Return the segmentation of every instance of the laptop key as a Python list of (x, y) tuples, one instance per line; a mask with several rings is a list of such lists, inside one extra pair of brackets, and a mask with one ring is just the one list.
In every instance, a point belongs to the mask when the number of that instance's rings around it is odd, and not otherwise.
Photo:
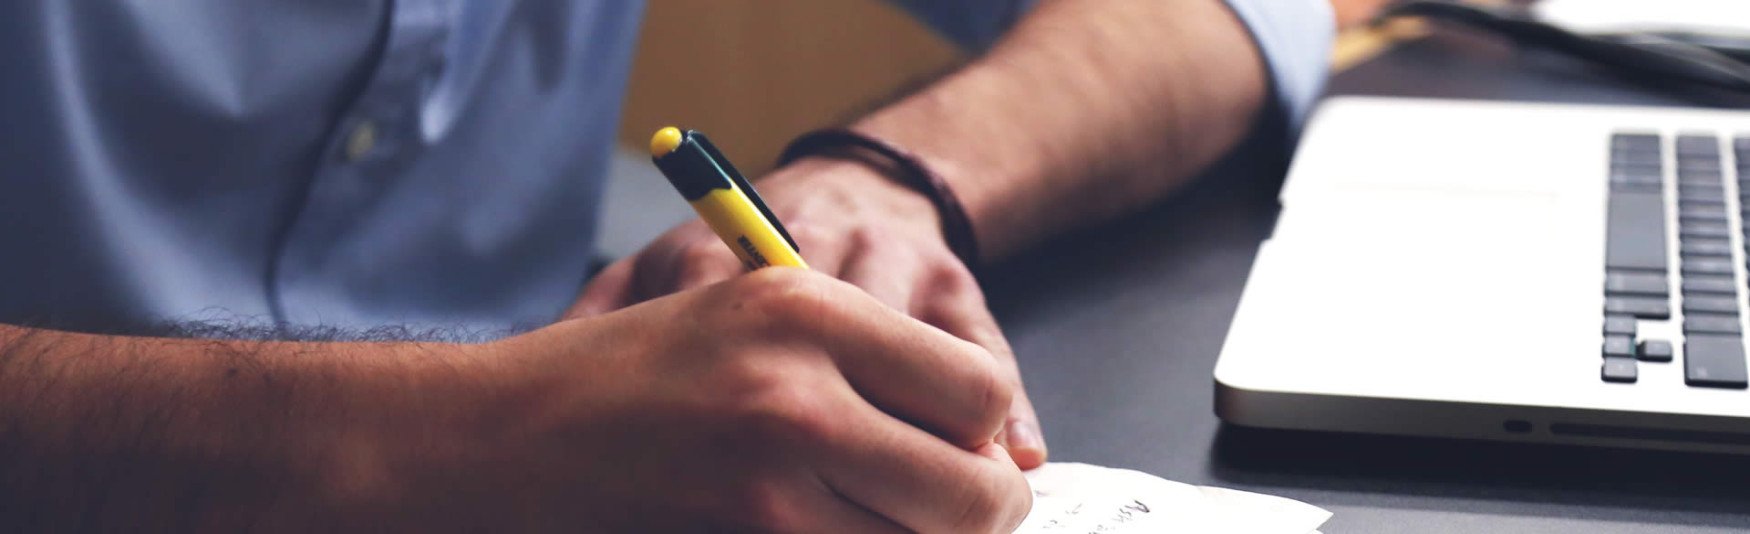
[[(1607, 217), (1606, 267), (1663, 271), (1667, 269), (1664, 205), (1662, 195), (1655, 193), (1625, 192), (1614, 192), (1609, 195), (1609, 209)], [(1720, 224), (1723, 232), (1726, 225)]]
[(1686, 335), (1684, 355), (1685, 381), (1689, 386), (1704, 387), (1733, 388), (1744, 389), (1750, 374), (1747, 370), (1743, 344), (1740, 336), (1702, 335)]
[(1673, 348), (1669, 341), (1663, 340), (1650, 339), (1641, 341), (1638, 346), (1637, 354), (1637, 358), (1642, 361), (1659, 362), (1668, 362), (1672, 361), (1674, 352)]
[(1628, 336), (1612, 335), (1610, 336), (1605, 336), (1602, 345), (1602, 355), (1605, 357), (1622, 357), (1633, 358), (1635, 354), (1636, 350), (1633, 337)]
[(1721, 170), (1716, 166), (1712, 168), (1700, 168), (1694, 167), (1681, 169), (1678, 173), (1678, 183), (1681, 184), (1706, 186), (1716, 184), (1723, 183), (1724, 176)]
[(1708, 221), (1727, 221), (1729, 212), (1724, 205), (1696, 205), (1692, 204), (1679, 207), (1679, 214), (1681, 219), (1685, 220)]
[(1705, 333), (1724, 334), (1737, 334), (1741, 332), (1739, 317), (1734, 314), (1686, 313), (1683, 319), (1683, 330), (1685, 334)]
[(1625, 272), (1611, 272), (1606, 274), (1605, 289), (1606, 294), (1624, 294), (1643, 295), (1663, 297), (1668, 295), (1669, 285), (1666, 277), (1661, 274)]
[(1635, 359), (1616, 357), (1604, 358), (1601, 370), (1602, 381), (1614, 383), (1635, 383), (1638, 379), (1637, 365)]
[(1726, 197), (1723, 186), (1714, 186), (1687, 184), (1679, 184), (1678, 191), (1680, 201), (1697, 202), (1724, 203)]
[[(1725, 201), (1723, 195), (1715, 197), (1679, 197), (1679, 204), (1680, 209), (1704, 207), (1724, 209)], [(1612, 185), (1612, 191), (1651, 191), (1653, 186), (1647, 186), (1628, 184)]]
[(1631, 338), (1636, 335), (1637, 325), (1637, 321), (1633, 316), (1617, 314), (1609, 314), (1604, 317), (1603, 333), (1606, 335), (1612, 335), (1627, 336)]
[(1709, 294), (1736, 295), (1736, 280), (1729, 276), (1704, 276), (1698, 275), (1683, 277), (1681, 287), (1682, 291), (1685, 296), (1693, 294)]
[(1662, 176), (1655, 172), (1649, 172), (1625, 169), (1612, 171), (1610, 178), (1610, 183), (1614, 185), (1643, 185), (1655, 188), (1663, 184)]
[(1652, 172), (1663, 175), (1665, 167), (1662, 153), (1656, 152), (1625, 151), (1612, 152), (1608, 168), (1612, 170), (1620, 170), (1631, 169)]
[(1618, 165), (1614, 164), (1609, 167), (1611, 178), (1629, 181), (1649, 181), (1662, 184), (1664, 175), (1662, 167), (1656, 164), (1652, 166), (1632, 165)]
[(1717, 296), (1701, 296), (1689, 297), (1683, 298), (1682, 307), (1685, 313), (1709, 313), (1736, 314), (1738, 309), (1737, 299), (1733, 297)]
[(1731, 255), (1732, 247), (1729, 240), (1701, 238), (1692, 238), (1680, 240), (1680, 253), (1685, 256), (1702, 256), (1727, 257)]
[(1646, 150), (1620, 150), (1612, 152), (1610, 162), (1612, 167), (1645, 167), (1657, 168), (1663, 165), (1662, 154), (1655, 149), (1650, 151)]
[(1687, 156), (1679, 158), (1677, 168), (1677, 173), (1680, 179), (1687, 177), (1697, 180), (1710, 176), (1718, 180), (1722, 175), (1723, 166), (1721, 159), (1716, 155), (1708, 156)]
[[(1717, 222), (1685, 221), (1679, 225), (1680, 236), (1685, 237), (1698, 237), (1727, 238), (1731, 232), (1730, 224)], [(1607, 258), (1609, 257), (1608, 242), (1607, 243)]]
[(1671, 310), (1668, 299), (1664, 298), (1642, 297), (1622, 297), (1612, 296), (1605, 299), (1605, 309), (1607, 313), (1632, 315), (1639, 318), (1648, 319), (1669, 319)]
[(1676, 140), (1676, 153), (1680, 156), (1703, 156), (1712, 155), (1717, 156), (1719, 152), (1718, 138), (1711, 135), (1700, 135), (1692, 134), (1679, 136)]
[(1732, 275), (1734, 262), (1727, 258), (1703, 257), (1687, 257), (1680, 263), (1682, 272), (1686, 275), (1700, 274), (1705, 275)]
[(1612, 135), (1611, 146), (1614, 151), (1659, 151), (1662, 137), (1656, 133), (1616, 133)]

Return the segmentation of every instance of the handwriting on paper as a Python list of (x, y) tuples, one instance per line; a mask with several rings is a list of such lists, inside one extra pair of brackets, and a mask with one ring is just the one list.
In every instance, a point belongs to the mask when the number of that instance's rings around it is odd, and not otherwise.
[(1052, 463), (1027, 473), (1034, 492), (1034, 508), (1017, 533), (1086, 533), (1103, 534), (1185, 532), (1239, 532), (1305, 534), (1314, 530), (1330, 517), (1330, 513), (1316, 507), (1288, 499), (1232, 490), (1201, 487), (1174, 482), (1136, 471), (1070, 463)]

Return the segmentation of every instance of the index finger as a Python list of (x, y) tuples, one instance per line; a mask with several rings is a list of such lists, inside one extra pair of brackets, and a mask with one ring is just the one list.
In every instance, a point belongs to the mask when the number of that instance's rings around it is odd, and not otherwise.
[[(945, 440), (968, 449), (990, 442), (1004, 423), (1014, 392), (1009, 380), (1004, 378), (995, 358), (983, 348), (894, 310), (849, 284), (813, 273), (804, 275), (821, 279), (807, 290), (797, 287), (786, 298), (784, 324), (801, 326), (809, 338), (825, 347), (842, 374), (867, 401), (901, 418), (930, 430)], [(768, 276), (797, 276), (763, 269), (746, 277), (755, 280)]]
[(1019, 468), (1013, 463), (1002, 446), (988, 442), (972, 450), (961, 450), (866, 406), (846, 409), (843, 416), (863, 430), (830, 447), (814, 451), (820, 476), (828, 488), (869, 509), (917, 532), (943, 532), (1010, 531), (1022, 520), (1030, 506), (1032, 494)]
[(1023, 469), (1031, 469), (1043, 465), (1048, 455), (1036, 412), (1025, 390), (1015, 354), (983, 298), (982, 292), (970, 277), (957, 272), (948, 272), (938, 277), (938, 281), (928, 292), (932, 297), (918, 306), (917, 316), (930, 324), (938, 326), (951, 334), (986, 348), (995, 359), (1005, 380), (1010, 381), (1015, 391), (1007, 422), (997, 441), (1007, 447), (1014, 461)]

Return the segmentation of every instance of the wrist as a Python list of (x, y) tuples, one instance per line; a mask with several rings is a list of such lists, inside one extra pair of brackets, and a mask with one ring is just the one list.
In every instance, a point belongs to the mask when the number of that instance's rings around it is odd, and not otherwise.
[(828, 128), (807, 133), (793, 140), (784, 150), (779, 159), (780, 166), (808, 157), (836, 158), (857, 163), (917, 193), (931, 203), (937, 216), (939, 236), (948, 249), (966, 266), (975, 270), (981, 259), (977, 237), (969, 215), (958, 195), (944, 178), (920, 157), (905, 148), (878, 137), (850, 129)]
[(428, 488), (449, 486), (427, 484), (435, 474), (446, 475), (466, 458), (490, 447), (488, 426), (502, 420), (492, 411), (503, 373), (494, 371), (498, 343), (473, 344), (409, 343), (342, 344), (335, 355), (346, 361), (345, 368), (332, 371), (343, 377), (332, 391), (314, 392), (325, 397), (300, 400), (313, 406), (332, 406), (312, 449), (321, 451), (316, 472), (321, 473), (318, 498), (344, 518), (392, 518), (422, 510), (411, 503), (428, 502), (439, 496), (424, 493)]
[(858, 161), (826, 157), (805, 157), (778, 169), (757, 184), (763, 195), (774, 200), (773, 205), (788, 226), (803, 226), (835, 220), (866, 218), (879, 220), (910, 229), (911, 233), (941, 241), (940, 215), (933, 203), (921, 193), (894, 180), (872, 166)]
[[(361, 436), (352, 454), (336, 464), (346, 471), (336, 480), (350, 515), (398, 520), (412, 524), (431, 519), (424, 512), (471, 508), (478, 517), (514, 516), (520, 503), (510, 496), (529, 490), (522, 485), (545, 479), (554, 470), (575, 467), (571, 462), (600, 455), (584, 438), (555, 450), (553, 436), (602, 436), (601, 432), (577, 429), (587, 426), (620, 433), (624, 428), (591, 426), (631, 397), (616, 388), (630, 373), (614, 358), (582, 359), (581, 346), (599, 354), (622, 355), (626, 352), (601, 333), (628, 328), (599, 328), (600, 319), (571, 320), (489, 343), (432, 347), (396, 344), (390, 354), (411, 364), (374, 380), (363, 402), (377, 400), (368, 417), (359, 417)], [(463, 529), (487, 528), (491, 525), (451, 525)]]

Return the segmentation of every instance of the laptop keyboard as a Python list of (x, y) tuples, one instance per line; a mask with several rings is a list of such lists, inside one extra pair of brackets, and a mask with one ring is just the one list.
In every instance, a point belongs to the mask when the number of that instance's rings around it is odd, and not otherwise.
[[(1750, 135), (1729, 139), (1709, 134), (1663, 135), (1643, 133), (1620, 133), (1612, 136), (1606, 232), (1605, 285), (1601, 378), (1607, 382), (1638, 383), (1640, 364), (1669, 365), (1679, 359), (1675, 344), (1680, 342), (1685, 384), (1695, 387), (1744, 389), (1750, 382), (1742, 333), (1745, 286), (1738, 274), (1740, 264), (1750, 266), (1750, 237), (1742, 221), (1750, 218)], [(1680, 323), (1681, 339), (1657, 339), (1637, 331), (1643, 321), (1674, 321)], [(1675, 191), (1675, 218), (1668, 212), (1667, 193)], [(1674, 256), (1667, 237), (1674, 233), (1677, 241)], [(1667, 187), (1668, 176), (1676, 179), (1675, 187)]]

